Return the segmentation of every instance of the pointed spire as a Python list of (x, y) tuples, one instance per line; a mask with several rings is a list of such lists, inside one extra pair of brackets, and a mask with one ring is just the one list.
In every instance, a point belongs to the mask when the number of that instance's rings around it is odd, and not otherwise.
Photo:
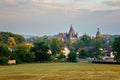
[(69, 33), (70, 34), (71, 33), (75, 33), (74, 29), (73, 28), (73, 27), (71, 23), (71, 27)]
[(101, 38), (101, 35), (100, 30), (101, 29), (97, 28), (98, 32), (97, 30), (96, 38)]
[(71, 26), (72, 28), (72, 23)]

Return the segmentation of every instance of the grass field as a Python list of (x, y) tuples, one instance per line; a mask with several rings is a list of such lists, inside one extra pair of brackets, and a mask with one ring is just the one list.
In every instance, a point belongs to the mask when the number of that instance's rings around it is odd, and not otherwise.
[(0, 80), (120, 80), (120, 65), (107, 65), (103, 64), (105, 65), (99, 64), (87, 64), (71, 63), (37, 63), (39, 64), (35, 63), (37, 64), (24, 64), (16, 65), (4, 66), (0, 66)]

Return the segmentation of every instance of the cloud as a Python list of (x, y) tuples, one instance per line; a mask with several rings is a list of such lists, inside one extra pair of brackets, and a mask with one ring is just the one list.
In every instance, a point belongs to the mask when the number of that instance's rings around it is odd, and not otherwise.
[(9, 7), (9, 8), (13, 7), (24, 6), (30, 3), (31, 0), (2, 0), (0, 3), (2, 6), (3, 7)]
[(112, 6), (110, 5), (115, 5), (119, 6), (119, 3), (117, 2), (120, 2), (119, 0), (113, 0), (115, 1), (111, 0), (32, 0), (33, 4), (37, 6), (37, 5), (40, 6), (45, 7), (43, 8), (57, 9), (61, 9), (66, 11), (67, 10), (72, 11), (76, 11), (85, 9), (86, 11), (86, 9), (92, 11), (92, 12), (97, 11), (103, 11), (112, 10), (116, 10), (120, 8), (118, 7)]
[(106, 10), (107, 13), (104, 12), (104, 16), (103, 14), (102, 17), (99, 19), (105, 24), (119, 24), (120, 22), (120, 16), (119, 12), (120, 14), (120, 9), (118, 10), (109, 11), (107, 12)]
[[(87, 29), (89, 30), (88, 33), (91, 32), (91, 34), (96, 32), (93, 31), (97, 29), (96, 28), (102, 25), (103, 26), (103, 30), (107, 25), (111, 25), (106, 28), (112, 27), (116, 27), (115, 26), (119, 27), (120, 23), (120, 19), (119, 15), (120, 11), (119, 7), (112, 6), (105, 3), (103, 2), (109, 1), (113, 3), (117, 3), (119, 1), (117, 0), (76, 0), (1, 0), (0, 2), (0, 6), (3, 6), (1, 7), (0, 8), (0, 25), (4, 26), (2, 29), (2, 30), (7, 29), (5, 30), (22, 33), (24, 32), (27, 33), (34, 33), (43, 34), (45, 33), (52, 34), (60, 32), (58, 31), (62, 32), (66, 31), (65, 28), (66, 27), (68, 26), (68, 30), (70, 26), (68, 25), (72, 24), (75, 26), (79, 33), (83, 34), (84, 33), (88, 30)], [(112, 31), (113, 30), (109, 31), (112, 32)]]
[(9, 4), (13, 4), (11, 5), (17, 4), (17, 1), (15, 0), (5, 0), (3, 1)]
[(55, 9), (60, 10), (64, 10), (65, 12), (67, 11), (71, 12), (75, 13), (74, 12), (78, 13), (79, 11), (84, 9), (87, 10), (85, 9), (92, 11), (92, 12), (96, 11), (100, 11), (111, 10), (119, 9), (120, 8), (115, 6), (119, 6), (120, 2), (119, 0), (2, 0), (2, 2), (0, 2), (1, 5), (2, 3), (2, 7), (9, 7), (7, 8), (15, 7), (13, 8), (17, 7), (15, 8), (19, 7), (23, 7), (26, 6), (30, 8), (35, 8), (39, 9), (43, 8), (45, 9), (49, 9), (49, 11), (52, 10), (57, 10)]
[(120, 9), (120, 0), (111, 0), (109, 1), (105, 1), (104, 3), (109, 6), (119, 7)]

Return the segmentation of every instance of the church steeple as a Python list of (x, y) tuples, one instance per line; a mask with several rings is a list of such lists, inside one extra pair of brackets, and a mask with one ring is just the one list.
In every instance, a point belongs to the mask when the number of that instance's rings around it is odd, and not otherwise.
[(101, 39), (102, 37), (101, 32), (100, 34), (100, 29), (98, 28), (96, 29), (98, 30), (96, 36), (97, 39)]

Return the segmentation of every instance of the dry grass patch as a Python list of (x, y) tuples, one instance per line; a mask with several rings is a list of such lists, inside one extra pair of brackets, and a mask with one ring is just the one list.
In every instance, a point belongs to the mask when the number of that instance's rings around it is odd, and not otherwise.
[(0, 80), (120, 80), (120, 75), (119, 77), (120, 71), (120, 65), (113, 65), (97, 64), (86, 64), (70, 63), (40, 63), (36, 64), (24, 64), (8, 66), (0, 66)]

